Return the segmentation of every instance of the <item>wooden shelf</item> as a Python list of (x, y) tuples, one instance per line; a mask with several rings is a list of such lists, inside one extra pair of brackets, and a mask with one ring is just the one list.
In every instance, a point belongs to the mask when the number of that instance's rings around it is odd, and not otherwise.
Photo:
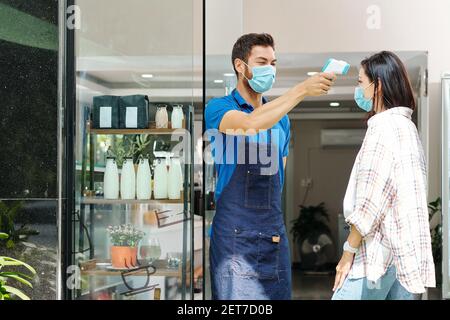
[[(181, 129), (174, 129), (170, 128), (171, 124), (169, 121), (169, 128), (156, 128), (154, 121), (149, 124), (149, 128), (139, 129), (96, 129), (92, 128), (90, 121), (87, 121), (86, 128), (90, 134), (105, 135), (120, 135), (143, 134), (166, 135), (173, 134), (177, 130)], [(186, 129), (184, 124), (182, 129)]]
[[(126, 270), (110, 269), (104, 266), (97, 266), (97, 263), (110, 263), (110, 260), (90, 260), (80, 265), (81, 273), (82, 275), (93, 276), (121, 276), (122, 271), (132, 271), (132, 269)], [(151, 274), (151, 277), (155, 276), (176, 277), (181, 277), (181, 265), (177, 268), (168, 268), (165, 260), (158, 260), (153, 264), (157, 271), (153, 274)], [(147, 276), (146, 270), (139, 270), (132, 275), (135, 276)]]
[(102, 197), (81, 197), (81, 204), (107, 205), (136, 204), (183, 204), (183, 196), (179, 199), (175, 200), (167, 199), (150, 199), (146, 200), (134, 199), (106, 199)]

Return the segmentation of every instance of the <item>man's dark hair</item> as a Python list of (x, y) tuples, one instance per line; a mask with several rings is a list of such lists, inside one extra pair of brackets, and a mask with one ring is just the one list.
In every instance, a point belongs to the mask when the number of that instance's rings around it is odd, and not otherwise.
[(247, 63), (253, 47), (258, 46), (268, 47), (269, 46), (275, 49), (273, 37), (269, 34), (265, 33), (250, 33), (242, 36), (236, 41), (233, 47), (232, 54), (232, 64), (237, 77), (238, 73), (234, 66), (234, 62), (237, 58), (242, 60)]

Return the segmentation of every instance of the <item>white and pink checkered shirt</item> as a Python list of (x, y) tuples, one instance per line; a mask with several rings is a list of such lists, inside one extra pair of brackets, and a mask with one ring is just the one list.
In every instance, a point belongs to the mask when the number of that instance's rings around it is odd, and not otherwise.
[(376, 281), (385, 273), (390, 265), (395, 264), (398, 280), (410, 293), (424, 293), (426, 287), (435, 287), (435, 272), (432, 254), (431, 240), (428, 217), (426, 167), (424, 154), (417, 130), (411, 119), (412, 109), (405, 107), (396, 107), (374, 115), (368, 122), (368, 130), (354, 164), (344, 200), (344, 214), (347, 223), (356, 227), (363, 237), (359, 252), (356, 255), (349, 278), (367, 277), (369, 281)]

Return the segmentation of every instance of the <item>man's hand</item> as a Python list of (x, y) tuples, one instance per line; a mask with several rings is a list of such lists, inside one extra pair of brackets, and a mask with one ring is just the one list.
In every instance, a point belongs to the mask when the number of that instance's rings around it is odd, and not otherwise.
[(307, 96), (319, 96), (327, 94), (334, 82), (337, 77), (332, 73), (319, 73), (312, 76), (300, 84), (305, 91)]
[(350, 271), (351, 268), (354, 260), (354, 254), (347, 251), (344, 251), (344, 252), (341, 259), (336, 268), (336, 275), (333, 290), (334, 291), (341, 288)]

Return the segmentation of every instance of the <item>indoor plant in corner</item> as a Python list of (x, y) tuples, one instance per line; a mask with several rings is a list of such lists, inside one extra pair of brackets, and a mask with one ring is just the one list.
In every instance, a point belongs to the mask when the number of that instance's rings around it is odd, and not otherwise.
[(124, 268), (129, 269), (137, 266), (137, 250), (138, 244), (145, 234), (145, 233), (135, 228), (135, 226), (128, 224), (124, 225), (116, 226), (109, 226), (107, 229), (110, 235), (112, 245), (111, 248), (111, 263), (113, 268), (124, 269)]
[(329, 216), (324, 204), (323, 202), (315, 206), (300, 206), (300, 212), (298, 218), (292, 221), (291, 233), (293, 234), (293, 239), (296, 245), (301, 262), (300, 265), (303, 270), (312, 270), (319, 271), (319, 269), (328, 269), (332, 260), (330, 260), (334, 255), (334, 246), (331, 237), (331, 232), (328, 224), (329, 220)]

